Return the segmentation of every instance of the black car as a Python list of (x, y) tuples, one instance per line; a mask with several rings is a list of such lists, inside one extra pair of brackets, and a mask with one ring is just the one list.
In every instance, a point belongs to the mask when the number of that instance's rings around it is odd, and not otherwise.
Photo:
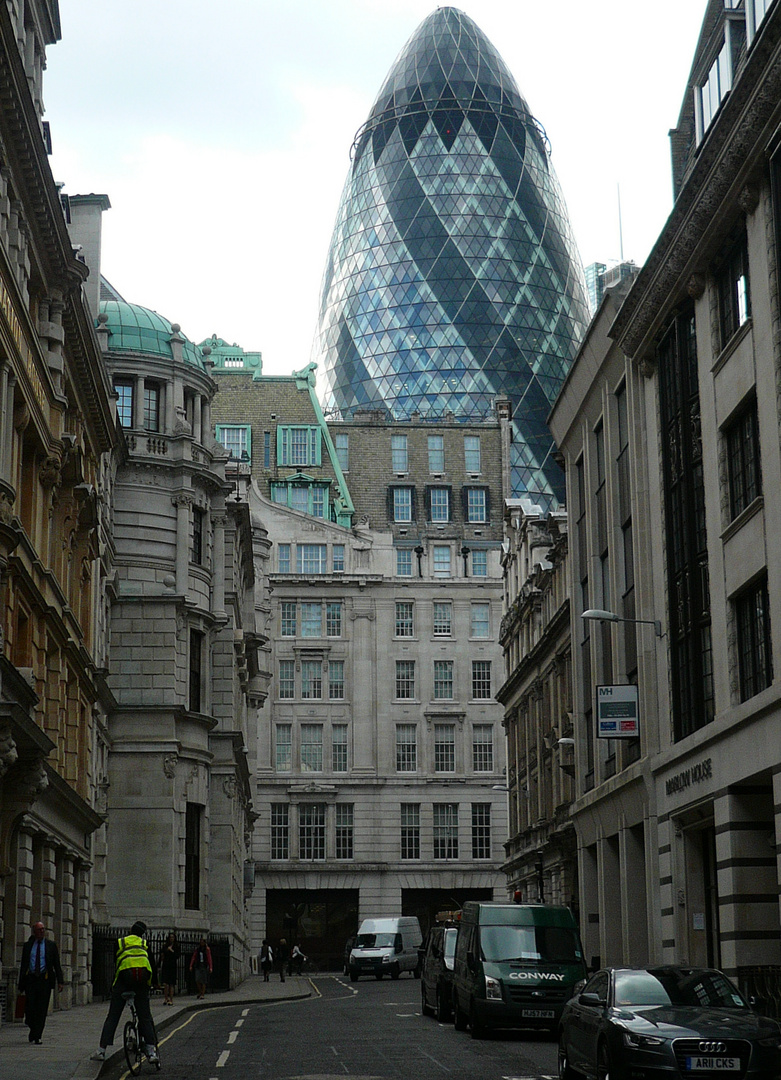
[(457, 927), (453, 926), (435, 925), (429, 931), (421, 951), (421, 1006), (423, 1014), (435, 1014), (439, 1022), (448, 1022), (452, 1015), (452, 983)]
[(564, 1007), (559, 1030), (559, 1080), (572, 1080), (580, 1076), (602, 1080), (646, 1080), (688, 1077), (704, 1080), (718, 1075), (736, 1079), (775, 1080), (781, 1077), (781, 1026), (774, 1020), (757, 1015), (722, 971), (678, 966), (660, 966), (643, 969), (606, 969), (596, 972)]

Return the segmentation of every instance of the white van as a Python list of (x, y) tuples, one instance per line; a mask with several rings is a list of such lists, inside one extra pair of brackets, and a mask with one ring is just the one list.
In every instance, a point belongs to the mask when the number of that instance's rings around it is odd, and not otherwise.
[(362, 975), (374, 975), (379, 981), (386, 973), (396, 980), (402, 971), (411, 971), (416, 979), (420, 977), (419, 956), (418, 949), (422, 942), (422, 934), (417, 917), (398, 917), (364, 919), (350, 953), (349, 972), (351, 981), (355, 981)]

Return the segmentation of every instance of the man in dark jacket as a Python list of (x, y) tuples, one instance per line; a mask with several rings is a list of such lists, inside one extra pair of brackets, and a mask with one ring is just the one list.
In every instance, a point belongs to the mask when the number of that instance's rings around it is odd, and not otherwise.
[(39, 921), (32, 926), (32, 934), (23, 947), (19, 978), (19, 992), (26, 995), (25, 1014), (25, 1022), (29, 1028), (29, 1042), (40, 1044), (48, 1012), (52, 990), (56, 980), (59, 991), (62, 992), (64, 980), (57, 945), (52, 939), (46, 939), (44, 923)]

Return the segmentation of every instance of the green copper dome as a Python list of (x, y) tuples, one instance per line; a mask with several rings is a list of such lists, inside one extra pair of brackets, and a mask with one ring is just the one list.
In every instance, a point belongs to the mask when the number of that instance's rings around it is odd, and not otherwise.
[(100, 305), (101, 315), (97, 322), (109, 331), (109, 347), (112, 352), (132, 352), (174, 359), (171, 339), (175, 334), (182, 340), (182, 352), (185, 362), (205, 370), (204, 358), (200, 350), (182, 334), (178, 324), (173, 324), (157, 313), (138, 305), (112, 299), (102, 301)]

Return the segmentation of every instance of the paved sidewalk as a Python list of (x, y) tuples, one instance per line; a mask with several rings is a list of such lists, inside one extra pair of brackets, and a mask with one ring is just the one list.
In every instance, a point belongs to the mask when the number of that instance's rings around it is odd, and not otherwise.
[[(101, 1029), (109, 1004), (101, 1001), (81, 1007), (49, 1013), (41, 1045), (29, 1044), (27, 1026), (22, 1021), (0, 1024), (0, 1077), (19, 1080), (96, 1080), (105, 1064), (89, 1060), (90, 1054), (98, 1047)], [(166, 1031), (192, 1011), (228, 1006), (245, 1005), (310, 997), (312, 988), (307, 976), (288, 976), (283, 984), (276, 975), (268, 983), (258, 976), (251, 976), (233, 990), (209, 994), (200, 1002), (192, 994), (175, 998), (174, 1006), (164, 1006), (161, 995), (152, 995), (152, 1016), (162, 1042)], [(129, 1012), (126, 1008), (120, 1021), (113, 1046), (108, 1048), (106, 1061), (116, 1061), (125, 1059), (120, 1035)], [(144, 1071), (150, 1079), (156, 1074), (146, 1067)], [(166, 1050), (164, 1045), (160, 1053), (164, 1064)]]

